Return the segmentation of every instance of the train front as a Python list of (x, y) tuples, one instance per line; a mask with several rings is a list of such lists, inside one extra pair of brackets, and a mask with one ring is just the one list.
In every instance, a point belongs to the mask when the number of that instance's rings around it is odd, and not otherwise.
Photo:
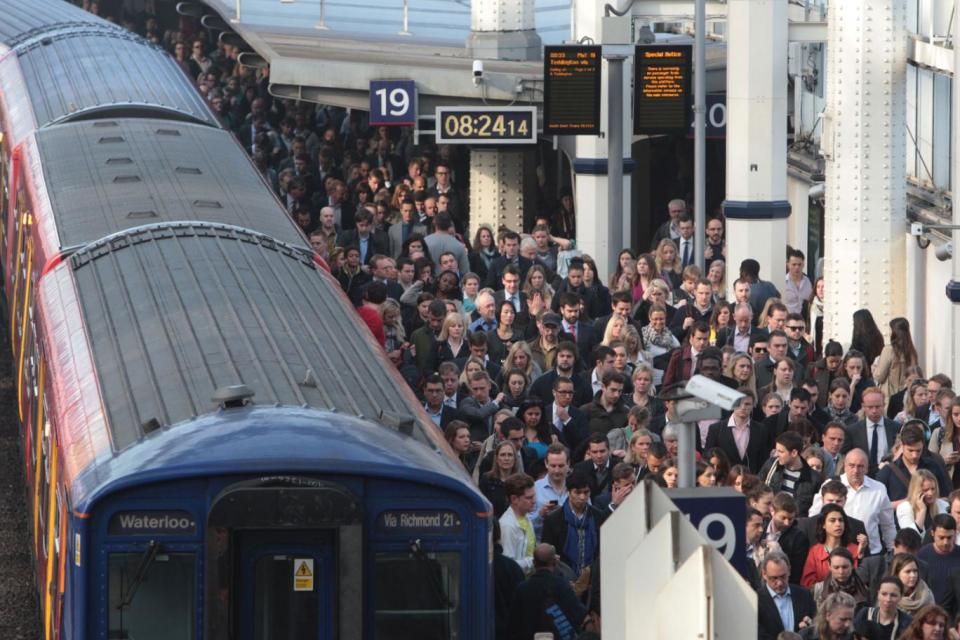
[(303, 251), (241, 228), (204, 223), (166, 223), (129, 230), (83, 249), (55, 267), (39, 285), (49, 376), (50, 450), (58, 452), (66, 520), (57, 522), (55, 565), (61, 563), (62, 637), (125, 639), (443, 639), (492, 637), (490, 509), (349, 305), (336, 283)]

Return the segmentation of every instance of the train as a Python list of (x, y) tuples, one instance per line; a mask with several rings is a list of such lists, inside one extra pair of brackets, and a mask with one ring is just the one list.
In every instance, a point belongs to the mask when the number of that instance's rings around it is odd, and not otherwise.
[(36, 584), (44, 639), (217, 640), (339, 638), (344, 640), (485, 639), (492, 638), (492, 518), (490, 505), (470, 481), (439, 433), (231, 133), (225, 130), (168, 54), (143, 39), (61, 0), (0, 0), (0, 252), (6, 325), (13, 360)]

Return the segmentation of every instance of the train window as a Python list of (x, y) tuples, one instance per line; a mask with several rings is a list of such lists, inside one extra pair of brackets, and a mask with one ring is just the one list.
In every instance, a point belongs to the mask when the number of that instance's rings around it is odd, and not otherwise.
[(110, 553), (109, 558), (109, 638), (117, 640), (164, 640), (171, 638), (189, 640), (195, 637), (196, 617), (196, 553), (165, 553), (155, 544), (140, 553)]
[[(426, 552), (377, 553), (375, 559), (374, 595), (375, 637), (379, 640), (431, 640), (460, 638), (460, 554), (455, 552), (427, 553)], [(404, 589), (397, 589), (396, 584), (404, 584)]]

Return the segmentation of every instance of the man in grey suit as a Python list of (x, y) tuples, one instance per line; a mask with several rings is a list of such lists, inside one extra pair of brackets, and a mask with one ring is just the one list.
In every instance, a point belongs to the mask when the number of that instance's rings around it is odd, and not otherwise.
[(426, 225), (420, 223), (417, 219), (415, 202), (412, 198), (408, 197), (401, 202), (400, 209), (402, 220), (390, 226), (388, 230), (389, 246), (390, 255), (397, 260), (402, 250), (402, 246), (409, 236), (413, 234), (419, 234), (425, 236), (429, 233)]
[(440, 269), (439, 256), (449, 252), (456, 256), (461, 274), (467, 274), (470, 270), (468, 256), (465, 246), (453, 235), (453, 223), (449, 214), (438, 212), (434, 217), (434, 232), (425, 237), (425, 242), (430, 254), (434, 261), (437, 268)]

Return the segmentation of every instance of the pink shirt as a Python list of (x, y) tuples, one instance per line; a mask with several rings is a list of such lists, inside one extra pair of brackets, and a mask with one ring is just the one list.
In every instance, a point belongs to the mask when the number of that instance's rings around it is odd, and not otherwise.
[(745, 458), (749, 441), (749, 421), (742, 427), (737, 425), (733, 416), (732, 415), (728, 422), (728, 427), (731, 428), (736, 446), (741, 459)]

